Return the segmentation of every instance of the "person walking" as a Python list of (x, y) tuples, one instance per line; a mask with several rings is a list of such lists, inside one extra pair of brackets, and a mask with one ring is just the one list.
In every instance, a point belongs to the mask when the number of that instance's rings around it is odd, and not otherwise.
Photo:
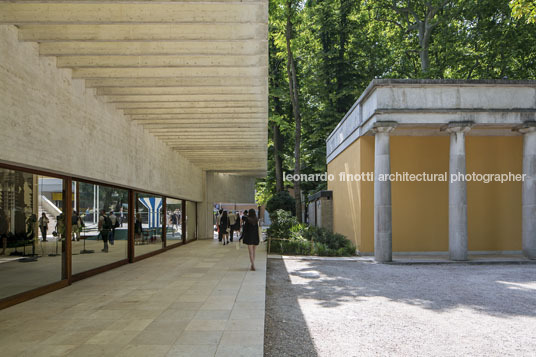
[(259, 222), (254, 209), (250, 209), (248, 212), (248, 215), (244, 222), (243, 227), (243, 243), (248, 245), (248, 249), (251, 265), (250, 269), (255, 272), (255, 250), (260, 241), (259, 232)]
[(237, 218), (239, 219), (239, 217), (238, 217), (231, 211), (228, 215), (229, 219), (230, 237), (230, 242), (233, 242), (233, 238), (235, 227), (236, 222)]
[(222, 236), (223, 244), (224, 245), (229, 243), (229, 238), (230, 224), (228, 214), (228, 212), (224, 210), (219, 220), (219, 232), (220, 232)]
[(42, 212), (42, 216), (39, 219), (39, 226), (42, 236), (42, 240), (43, 242), (47, 242), (47, 232), (49, 221), (48, 217), (46, 216), (45, 212)]
[(221, 218), (224, 210), (220, 209), (217, 214), (216, 220), (216, 224), (218, 233), (218, 241), (221, 242), (222, 240), (222, 234), (223, 232), (219, 230)]
[(241, 231), (241, 219), (240, 212), (238, 211), (235, 212), (236, 220), (234, 226), (234, 231), (236, 231), (238, 236), (238, 241), (240, 241)]

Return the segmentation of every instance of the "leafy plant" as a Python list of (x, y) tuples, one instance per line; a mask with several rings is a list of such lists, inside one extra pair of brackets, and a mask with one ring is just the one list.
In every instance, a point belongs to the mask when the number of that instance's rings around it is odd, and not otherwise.
[(355, 255), (355, 246), (344, 236), (340, 234), (332, 232), (326, 228), (312, 227), (297, 222), (296, 217), (292, 216), (291, 213), (283, 210), (276, 210), (273, 216), (272, 223), (267, 232), (269, 237), (273, 239), (271, 243), (271, 252), (274, 253), (296, 255), (340, 256), (350, 256)]
[(298, 222), (295, 216), (292, 215), (291, 212), (279, 209), (271, 213), (271, 224), (267, 231), (267, 235), (272, 238), (288, 239), (291, 235), (292, 228), (298, 225)]
[(295, 198), (291, 197), (288, 191), (281, 191), (273, 195), (268, 201), (266, 205), (266, 208), (270, 214), (270, 218), (273, 220), (274, 218), (271, 216), (278, 210), (284, 210), (295, 214)]

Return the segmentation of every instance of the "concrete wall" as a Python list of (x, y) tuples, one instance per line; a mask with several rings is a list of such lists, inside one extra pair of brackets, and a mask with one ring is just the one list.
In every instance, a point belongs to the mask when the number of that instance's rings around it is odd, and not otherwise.
[[(428, 136), (447, 135), (439, 131), (440, 127), (452, 121), (472, 121), (475, 125), (472, 130), (472, 135), (514, 136), (519, 134), (511, 133), (511, 128), (524, 122), (536, 120), (536, 81), (486, 80), (437, 80), (415, 79), (374, 79), (329, 136), (326, 145), (328, 163), (332, 160), (356, 140), (369, 132), (377, 121), (395, 121), (399, 124), (394, 135), (409, 135), (415, 126), (428, 126)], [(400, 133), (405, 130), (406, 134)]]
[[(392, 182), (393, 252), (448, 251), (448, 182)], [(361, 253), (372, 253), (374, 249), (374, 236), (373, 182), (343, 182), (338, 180), (338, 172), (356, 173), (374, 171), (374, 136), (362, 136), (328, 164), (328, 172), (335, 175), (336, 180), (328, 183), (328, 189), (333, 191), (334, 230), (353, 240)], [(521, 182), (496, 183), (468, 182), (468, 245), (470, 251), (508, 251), (521, 249)], [(392, 136), (391, 141), (391, 172), (430, 173), (448, 172), (449, 158), (449, 137)], [(522, 173), (522, 137), (497, 137), (467, 136), (466, 143), (467, 172), (486, 173)]]
[(93, 180), (105, 183), (111, 183), (138, 189), (151, 191), (199, 202), (203, 197), (202, 171), (183, 157), (127, 118), (111, 104), (107, 104), (92, 91), (86, 89), (83, 80), (72, 80), (70, 70), (56, 68), (55, 58), (39, 57), (37, 44), (18, 42), (16, 27), (0, 24), (0, 162), (36, 168)]
[(249, 176), (242, 176), (234, 174), (217, 173), (209, 171), (204, 175), (203, 182), (204, 190), (202, 203), (198, 204), (198, 239), (213, 239), (213, 208), (215, 203), (255, 203), (255, 177)]

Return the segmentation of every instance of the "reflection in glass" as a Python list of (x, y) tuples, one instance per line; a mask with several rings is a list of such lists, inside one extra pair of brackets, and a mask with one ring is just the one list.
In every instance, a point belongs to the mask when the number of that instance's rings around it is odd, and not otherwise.
[(196, 219), (196, 202), (186, 201), (186, 241), (189, 241), (197, 239), (196, 234), (196, 228), (197, 224)]
[(0, 242), (1, 246), (0, 267), (0, 277), (2, 284), (0, 291), (0, 299), (55, 282), (60, 281), (62, 277), (62, 253), (65, 249), (64, 242), (65, 224), (62, 211), (63, 183), (61, 179), (46, 177), (20, 171), (0, 168)]
[(163, 248), (162, 231), (162, 223), (165, 219), (162, 214), (162, 197), (148, 194), (136, 193), (135, 222), (134, 240), (135, 246), (135, 256), (139, 256)]
[(166, 217), (166, 222), (167, 226), (166, 231), (166, 236), (167, 246), (181, 242), (183, 238), (182, 215), (183, 210), (182, 207), (182, 200), (167, 198), (166, 201), (167, 208)]
[(118, 261), (126, 259), (128, 250), (128, 190), (82, 182), (73, 182), (73, 194), (72, 235), (72, 264), (73, 274), (82, 272)]

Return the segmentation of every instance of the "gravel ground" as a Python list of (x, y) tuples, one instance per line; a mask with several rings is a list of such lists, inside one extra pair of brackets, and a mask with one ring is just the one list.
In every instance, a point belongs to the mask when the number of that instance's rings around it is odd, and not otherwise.
[(382, 265), (354, 262), (284, 260), (268, 259), (265, 334), (265, 356), (512, 356), (536, 356), (536, 265)]

